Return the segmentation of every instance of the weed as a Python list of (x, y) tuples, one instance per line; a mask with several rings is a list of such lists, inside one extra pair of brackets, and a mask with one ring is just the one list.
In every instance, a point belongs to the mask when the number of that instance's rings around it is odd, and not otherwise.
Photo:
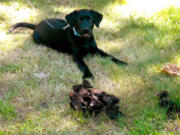
[[(174, 63), (180, 66), (180, 46), (180, 38), (179, 34), (180, 30), (180, 8), (174, 6), (170, 6), (149, 16), (139, 14), (140, 6), (139, 1), (135, 1), (132, 6), (129, 0), (122, 3), (118, 0), (43, 0), (39, 1), (35, 0), (30, 0), (37, 10), (34, 10), (26, 0), (4, 0), (0, 2), (0, 86), (0, 115), (2, 119), (0, 117), (0, 134), (24, 134), (28, 135), (39, 134), (50, 134), (54, 135), (59, 134), (92, 134), (97, 135), (101, 134), (108, 135), (112, 134), (147, 135), (174, 135), (179, 132), (179, 119), (173, 121), (169, 121), (166, 116), (166, 110), (159, 107), (155, 94), (163, 90), (168, 90), (172, 99), (178, 104), (180, 104), (179, 77), (171, 77), (161, 74), (161, 68), (167, 63)], [(94, 28), (94, 33), (97, 43), (100, 48), (116, 57), (129, 63), (127, 67), (116, 66), (109, 58), (103, 59), (99, 56), (88, 56), (85, 60), (95, 77), (95, 79), (91, 81), (94, 87), (103, 90), (120, 98), (120, 109), (126, 116), (116, 121), (111, 121), (102, 112), (98, 117), (92, 118), (87, 114), (83, 114), (70, 109), (68, 94), (71, 90), (74, 84), (78, 84), (82, 82), (81, 73), (73, 62), (72, 57), (62, 53), (57, 52), (42, 46), (35, 44), (30, 36), (33, 31), (24, 28), (16, 31), (12, 34), (7, 34), (8, 28), (15, 23), (23, 21), (33, 23), (37, 23), (46, 17), (51, 17), (64, 18), (67, 13), (79, 8), (91, 8), (100, 12), (103, 14), (103, 20), (99, 28)], [(36, 73), (43, 73), (49, 75), (45, 78), (36, 78)], [(141, 1), (144, 7), (146, 2)], [(165, 0), (164, 2), (158, 6), (165, 5)], [(133, 10), (136, 6), (137, 12)], [(14, 89), (16, 92), (10, 91)], [(157, 3), (162, 0), (158, 0)]]

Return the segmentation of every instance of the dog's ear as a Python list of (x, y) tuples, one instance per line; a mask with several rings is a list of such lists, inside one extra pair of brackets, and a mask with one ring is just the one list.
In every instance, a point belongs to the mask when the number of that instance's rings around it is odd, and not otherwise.
[(93, 16), (93, 20), (97, 28), (98, 26), (99, 28), (99, 25), (103, 18), (103, 15), (97, 12), (98, 11), (91, 10), (90, 11)]
[(74, 11), (66, 15), (65, 17), (68, 23), (71, 27), (74, 26), (75, 19), (78, 13), (77, 10)]

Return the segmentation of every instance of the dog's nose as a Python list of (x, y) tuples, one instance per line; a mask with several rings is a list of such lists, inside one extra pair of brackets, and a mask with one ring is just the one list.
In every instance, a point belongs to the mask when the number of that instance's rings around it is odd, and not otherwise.
[(89, 33), (89, 29), (88, 28), (84, 28), (83, 31), (85, 33)]

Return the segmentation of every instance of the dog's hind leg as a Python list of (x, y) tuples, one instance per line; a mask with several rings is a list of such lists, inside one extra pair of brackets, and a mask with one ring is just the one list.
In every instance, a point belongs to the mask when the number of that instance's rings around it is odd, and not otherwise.
[(35, 43), (39, 44), (43, 42), (42, 41), (38, 32), (36, 31), (35, 30), (33, 34), (33, 38), (35, 42)]

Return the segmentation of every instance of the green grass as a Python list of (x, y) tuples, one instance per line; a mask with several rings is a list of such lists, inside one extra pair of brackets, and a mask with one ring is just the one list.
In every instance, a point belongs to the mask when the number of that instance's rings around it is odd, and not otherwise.
[[(102, 135), (117, 135), (121, 134), (130, 135), (178, 135), (180, 128), (180, 119), (171, 120), (166, 117), (166, 109), (161, 108), (158, 104), (156, 94), (161, 91), (168, 90), (172, 99), (180, 106), (180, 77), (169, 77), (161, 73), (162, 67), (167, 63), (174, 63), (180, 66), (180, 13), (180, 8), (171, 6), (155, 13), (151, 16), (147, 16), (134, 12), (126, 17), (122, 14), (127, 12), (119, 10), (124, 6), (128, 6), (129, 2), (113, 0), (102, 0), (100, 3), (99, 0), (40, 0), (42, 1), (30, 0), (37, 9), (33, 9), (25, 0), (4, 0), (0, 2), (0, 135), (12, 135), (16, 134), (21, 135), (68, 135), (66, 134), (79, 135)], [(45, 17), (56, 17), (63, 18), (68, 13), (79, 8), (92, 8), (102, 13), (104, 17), (99, 29), (95, 28), (94, 33), (95, 37), (100, 48), (116, 57), (130, 63), (127, 67), (118, 66), (108, 59), (103, 59), (98, 56), (86, 56), (85, 61), (94, 75), (94, 80), (89, 79), (93, 86), (121, 98), (119, 105), (120, 109), (126, 116), (115, 121), (111, 120), (103, 113), (97, 117), (93, 118), (88, 114), (77, 112), (70, 108), (69, 103), (68, 93), (72, 90), (72, 86), (82, 82), (82, 74), (73, 61), (71, 56), (64, 54), (42, 46), (36, 45), (31, 38), (32, 31), (27, 29), (18, 30), (12, 34), (7, 34), (7, 30), (12, 24), (22, 21), (37, 23)], [(34, 74), (43, 73), (49, 75), (45, 78), (37, 78)]]
[(0, 115), (5, 119), (14, 119), (12, 118), (16, 117), (16, 113), (13, 107), (10, 102), (11, 99), (16, 95), (17, 95), (15, 89), (14, 91), (10, 91), (6, 93), (5, 94), (1, 100), (0, 98)]
[(7, 73), (7, 72), (14, 73), (17, 71), (21, 70), (22, 69), (22, 65), (17, 65), (14, 64), (10, 65), (4, 65), (0, 67), (0, 74)]

